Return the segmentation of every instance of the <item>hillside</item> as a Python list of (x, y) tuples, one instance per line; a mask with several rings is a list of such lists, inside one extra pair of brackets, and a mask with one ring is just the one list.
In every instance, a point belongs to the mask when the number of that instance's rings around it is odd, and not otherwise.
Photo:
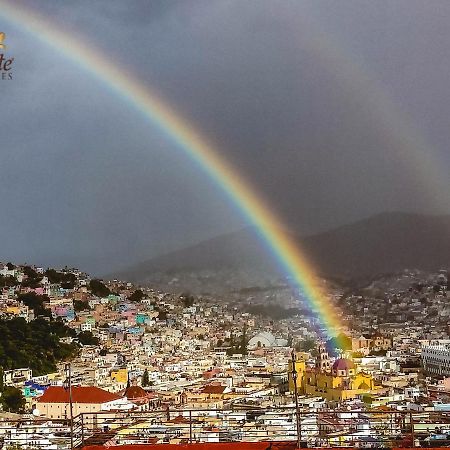
[[(295, 238), (304, 253), (322, 275), (347, 278), (358, 278), (399, 271), (409, 267), (429, 271), (450, 267), (450, 216), (432, 216), (403, 213), (384, 213), (313, 236)], [(253, 230), (250, 228), (202, 242), (194, 246), (143, 262), (123, 271), (109, 276), (146, 284), (164, 285), (171, 284), (195, 291), (205, 289), (209, 292), (221, 292), (251, 286), (276, 284), (282, 276), (270, 255)]]
[(441, 268), (450, 268), (450, 216), (434, 216), (400, 213), (384, 213), (379, 215), (323, 233), (302, 240), (302, 248), (323, 274), (353, 278), (371, 276), (381, 273), (397, 272), (406, 268), (414, 268), (432, 272)]

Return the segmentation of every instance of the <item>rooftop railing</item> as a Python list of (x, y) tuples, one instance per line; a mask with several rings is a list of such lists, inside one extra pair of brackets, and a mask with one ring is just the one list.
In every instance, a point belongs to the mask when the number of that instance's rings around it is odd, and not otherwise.
[(72, 424), (67, 420), (54, 420), (38, 418), (29, 418), (18, 421), (4, 420), (0, 422), (0, 449), (36, 449), (61, 450), (86, 447), (91, 445), (116, 446), (135, 444), (158, 444), (236, 442), (290, 442), (301, 447), (360, 447), (364, 448), (423, 447), (450, 446), (450, 415), (446, 413), (397, 411), (349, 411), (345, 410), (299, 411), (298, 416), (294, 407), (259, 409), (254, 408), (217, 410), (199, 409), (178, 409), (146, 411), (83, 413), (75, 417)]
[(45, 419), (33, 417), (27, 417), (20, 420), (0, 419), (0, 448), (10, 450), (33, 449), (46, 449), (51, 450), (66, 449), (70, 449), (71, 437), (71, 433), (70, 420), (59, 420)]
[(303, 411), (296, 412), (294, 407), (264, 409), (229, 409), (219, 410), (197, 409), (180, 409), (122, 413), (116, 412), (91, 413), (81, 414), (74, 419), (75, 446), (143, 444), (219, 442), (293, 441), (302, 447), (367, 447), (374, 448), (424, 446), (432, 446), (437, 443), (441, 446), (450, 444), (450, 414), (429, 412), (425, 413), (398, 411), (344, 411), (335, 410), (315, 412)]

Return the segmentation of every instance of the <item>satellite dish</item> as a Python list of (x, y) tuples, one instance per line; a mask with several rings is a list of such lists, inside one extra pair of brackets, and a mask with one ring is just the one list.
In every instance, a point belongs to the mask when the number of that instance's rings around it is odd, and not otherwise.
[(32, 411), (32, 414), (37, 417), (40, 416), (40, 411), (36, 408), (35, 407)]

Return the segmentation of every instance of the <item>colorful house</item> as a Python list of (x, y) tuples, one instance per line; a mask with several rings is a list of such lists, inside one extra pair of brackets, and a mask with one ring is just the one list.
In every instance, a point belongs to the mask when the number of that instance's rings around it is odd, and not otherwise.
[(33, 382), (31, 381), (25, 381), (23, 389), (23, 393), (24, 397), (28, 400), (28, 399), (41, 396), (44, 393), (48, 386), (41, 385)]
[(120, 383), (125, 383), (125, 385), (128, 381), (128, 370), (125, 368), (119, 368), (121, 369), (116, 369), (111, 371), (111, 373), (110, 377), (112, 381)]
[[(358, 370), (357, 366), (351, 359), (345, 358), (337, 358), (331, 366), (331, 364), (324, 346), (320, 346), (315, 368), (312, 369), (306, 368), (305, 360), (301, 358), (295, 362), (295, 366), (297, 374), (297, 389), (298, 393), (310, 396), (319, 396), (327, 400), (339, 402), (359, 397), (375, 389), (374, 378), (370, 375)], [(290, 360), (288, 378), (290, 391), (294, 392), (294, 382), (292, 376), (292, 363)]]
[(135, 318), (136, 322), (136, 324), (140, 325), (144, 325), (149, 319), (148, 315), (144, 313), (137, 313)]

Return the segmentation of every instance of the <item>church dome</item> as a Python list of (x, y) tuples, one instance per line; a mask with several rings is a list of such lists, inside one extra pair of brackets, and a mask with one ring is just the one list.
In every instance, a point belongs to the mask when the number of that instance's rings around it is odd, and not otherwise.
[(355, 369), (355, 364), (350, 359), (344, 358), (338, 358), (334, 363), (332, 367), (333, 371), (346, 371), (350, 370)]
[(277, 340), (274, 335), (268, 332), (264, 331), (262, 331), (249, 340), (248, 345), (249, 348), (262, 347), (273, 347), (277, 346)]
[(129, 400), (141, 398), (146, 397), (147, 393), (142, 387), (138, 386), (129, 386), (125, 391), (124, 396), (128, 398)]

